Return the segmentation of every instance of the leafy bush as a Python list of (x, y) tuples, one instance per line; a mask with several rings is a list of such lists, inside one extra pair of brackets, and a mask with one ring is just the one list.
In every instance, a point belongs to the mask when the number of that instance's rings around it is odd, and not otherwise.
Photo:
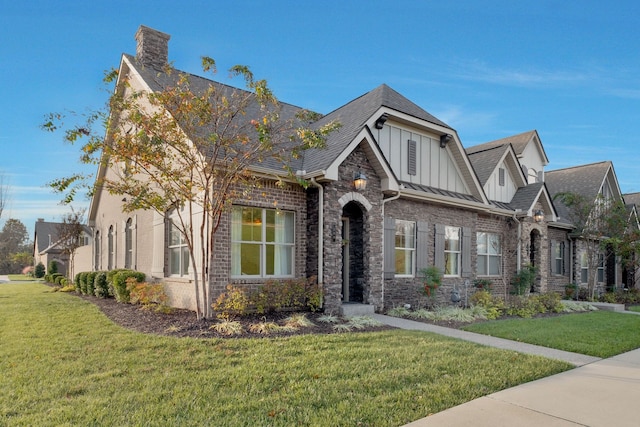
[(95, 296), (102, 298), (106, 298), (110, 296), (109, 293), (109, 287), (107, 281), (107, 276), (106, 272), (102, 271), (96, 274), (94, 281), (94, 292)]
[(534, 297), (529, 297), (518, 295), (510, 299), (509, 303), (505, 310), (505, 314), (511, 316), (516, 316), (524, 318), (530, 318), (534, 315), (540, 312), (540, 306), (538, 306), (537, 301)]
[(48, 264), (48, 274), (53, 274), (58, 273), (58, 264), (57, 262), (52, 260)]
[(97, 272), (88, 272), (86, 276), (86, 292), (84, 292), (88, 295), (95, 295), (95, 287), (94, 283)]
[(483, 290), (474, 293), (471, 298), (471, 304), (475, 306), (479, 306), (485, 309), (487, 319), (493, 320), (503, 315), (505, 308), (505, 304), (504, 300), (496, 296), (493, 296), (489, 291)]
[(216, 313), (216, 317), (222, 319), (226, 322), (230, 322), (234, 318), (248, 314), (249, 310), (249, 298), (244, 290), (238, 287), (235, 287), (229, 284), (226, 288), (226, 292), (221, 294), (212, 305), (212, 307)]
[(514, 276), (511, 283), (512, 287), (512, 295), (524, 295), (530, 290), (534, 283), (537, 272), (537, 268), (530, 264), (522, 266), (522, 268)]
[(158, 311), (167, 312), (168, 297), (165, 292), (162, 284), (158, 283), (152, 284), (145, 282), (140, 283), (133, 277), (128, 277), (126, 284), (127, 290), (129, 293), (129, 302), (132, 304), (140, 304), (146, 307), (153, 307)]
[(307, 279), (303, 278), (292, 280), (272, 280), (267, 282), (249, 295), (249, 305), (255, 308), (256, 312), (263, 314), (269, 312), (282, 310), (283, 308), (300, 309), (308, 309), (312, 311), (316, 311), (320, 309), (322, 301), (322, 291), (314, 276)]
[(120, 270), (112, 275), (112, 280), (113, 292), (115, 297), (118, 302), (127, 303), (129, 302), (130, 298), (129, 292), (127, 288), (127, 279), (132, 278), (139, 283), (144, 282), (146, 277), (144, 273), (132, 270)]
[(477, 289), (487, 291), (491, 291), (493, 285), (490, 279), (477, 279), (475, 280), (474, 281), (474, 285)]
[(562, 313), (563, 307), (560, 294), (555, 292), (549, 292), (549, 293), (533, 295), (530, 298), (534, 299), (535, 302), (537, 302), (538, 312), (542, 313), (546, 312), (557, 313)]
[(34, 273), (34, 277), (37, 278), (42, 278), (46, 275), (44, 274), (46, 273), (44, 264), (41, 262), (40, 262), (35, 266)]

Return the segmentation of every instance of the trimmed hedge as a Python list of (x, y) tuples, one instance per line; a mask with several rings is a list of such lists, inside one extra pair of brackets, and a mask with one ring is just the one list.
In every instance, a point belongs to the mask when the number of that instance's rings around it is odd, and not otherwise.
[(144, 282), (146, 277), (144, 273), (132, 270), (121, 270), (113, 274), (112, 283), (115, 297), (118, 302), (129, 303), (130, 299), (130, 293), (128, 288), (127, 290), (127, 280), (131, 278), (140, 283)]

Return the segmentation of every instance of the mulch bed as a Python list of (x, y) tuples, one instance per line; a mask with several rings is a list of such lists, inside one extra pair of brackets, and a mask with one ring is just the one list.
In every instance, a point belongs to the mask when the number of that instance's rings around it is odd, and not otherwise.
[[(143, 333), (179, 337), (210, 338), (257, 338), (290, 336), (308, 334), (331, 334), (341, 332), (334, 329), (332, 324), (316, 321), (323, 313), (303, 313), (316, 325), (312, 327), (301, 328), (293, 332), (275, 332), (267, 335), (251, 332), (249, 328), (251, 324), (263, 322), (275, 322), (281, 324), (284, 319), (296, 313), (288, 312), (274, 313), (244, 317), (238, 320), (243, 324), (244, 333), (230, 337), (219, 333), (210, 327), (219, 321), (212, 319), (198, 320), (194, 311), (179, 309), (173, 309), (172, 313), (168, 314), (161, 313), (135, 305), (119, 303), (113, 298), (101, 298), (85, 295), (78, 296), (95, 305), (110, 319), (115, 323), (125, 328)], [(387, 325), (383, 326), (351, 330), (355, 333), (362, 332), (395, 329)]]

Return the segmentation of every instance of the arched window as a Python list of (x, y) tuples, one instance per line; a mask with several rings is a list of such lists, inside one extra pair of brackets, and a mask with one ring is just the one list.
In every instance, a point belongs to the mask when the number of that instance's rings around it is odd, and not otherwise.
[(95, 234), (94, 247), (94, 270), (96, 271), (100, 270), (100, 266), (101, 246), (100, 232), (98, 229)]
[(108, 233), (108, 270), (112, 270), (113, 269), (115, 265), (114, 260), (115, 260), (114, 237), (114, 228), (112, 224), (109, 228)]
[(132, 269), (133, 251), (133, 223), (132, 218), (128, 218), (125, 227), (125, 263), (124, 267), (127, 269)]

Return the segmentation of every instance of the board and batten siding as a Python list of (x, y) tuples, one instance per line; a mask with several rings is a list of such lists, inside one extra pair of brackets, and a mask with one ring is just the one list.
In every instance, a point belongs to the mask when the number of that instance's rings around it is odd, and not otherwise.
[[(517, 190), (513, 177), (508, 168), (502, 161), (497, 169), (496, 168), (485, 184), (484, 187), (485, 192), (489, 200), (493, 200), (506, 203), (510, 203)], [(500, 169), (504, 170), (504, 185), (500, 185)]]
[[(382, 152), (400, 181), (408, 182), (464, 194), (470, 194), (466, 186), (459, 170), (451, 156), (448, 148), (440, 148), (439, 139), (436, 135), (431, 136), (388, 123), (378, 133), (378, 142)], [(415, 141), (415, 172), (409, 158), (413, 155), (413, 144), (408, 141)]]

